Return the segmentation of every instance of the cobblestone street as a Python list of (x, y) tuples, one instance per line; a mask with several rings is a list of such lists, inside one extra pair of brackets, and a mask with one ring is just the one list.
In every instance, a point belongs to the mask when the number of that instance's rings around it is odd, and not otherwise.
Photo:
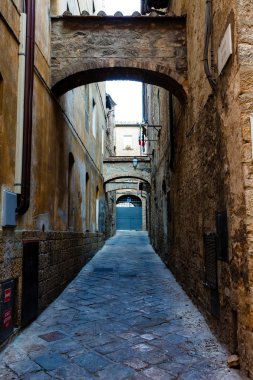
[(55, 302), (51, 305), (0, 354), (0, 379), (6, 380), (15, 379), (37, 380), (56, 379), (83, 380), (87, 379), (121, 380), (125, 379), (154, 380), (196, 380), (200, 379), (213, 380), (226, 380), (245, 379), (239, 371), (229, 369), (225, 363), (229, 354), (217, 341), (210, 331), (201, 315), (176, 282), (171, 274), (154, 252), (145, 232), (117, 232), (115, 237), (108, 240), (105, 246), (86, 266)]

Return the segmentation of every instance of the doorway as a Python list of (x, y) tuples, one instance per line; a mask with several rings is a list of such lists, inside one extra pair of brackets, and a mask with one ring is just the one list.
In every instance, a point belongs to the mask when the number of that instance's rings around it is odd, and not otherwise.
[(24, 326), (31, 322), (38, 314), (38, 274), (39, 252), (39, 241), (27, 241), (23, 243), (23, 276), (22, 299), (22, 325)]
[(142, 202), (140, 198), (136, 196), (132, 195), (125, 195), (120, 197), (117, 201), (116, 206), (116, 230), (142, 230)]

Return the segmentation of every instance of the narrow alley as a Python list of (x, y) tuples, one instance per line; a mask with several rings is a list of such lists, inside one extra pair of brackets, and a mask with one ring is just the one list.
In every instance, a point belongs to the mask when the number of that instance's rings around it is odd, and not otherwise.
[(189, 380), (209, 379), (214, 380), (226, 380), (245, 379), (238, 370), (228, 369), (226, 362), (229, 354), (217, 341), (210, 331), (203, 317), (180, 287), (151, 246), (146, 232), (128, 231), (118, 231), (83, 269), (58, 298), (0, 354), (0, 379), (9, 380), (14, 379), (35, 380), (59, 379), (78, 380), (93, 379), (118, 380), (125, 379), (168, 380), (172, 379)]

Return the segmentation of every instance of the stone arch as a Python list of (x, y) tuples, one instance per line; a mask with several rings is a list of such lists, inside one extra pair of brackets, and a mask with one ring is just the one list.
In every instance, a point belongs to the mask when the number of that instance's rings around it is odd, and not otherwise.
[(187, 98), (187, 54), (186, 31), (186, 17), (148, 17), (144, 16), (136, 17), (118, 17), (78, 16), (65, 15), (51, 18), (51, 82), (54, 93), (59, 96), (76, 87), (86, 84), (99, 82), (111, 79), (129, 79), (159, 86), (168, 90), (176, 96), (183, 104)]
[[(74, 88), (79, 86), (96, 82), (102, 82), (108, 80), (134, 80), (158, 86), (170, 91), (183, 103), (187, 100), (187, 80), (171, 68), (150, 62), (138, 62), (134, 60), (127, 60), (105, 59), (95, 62), (83, 62), (80, 68), (80, 62), (76, 63), (74, 62), (63, 70), (61, 70), (60, 75), (53, 77), (52, 89), (55, 94), (59, 96)], [(54, 61), (52, 61), (52, 71), (54, 66)]]
[(140, 181), (143, 183), (142, 188), (142, 190), (146, 192), (150, 192), (150, 185), (149, 181), (139, 177), (131, 177), (127, 176), (129, 177), (116, 177), (109, 179), (104, 183), (104, 187), (105, 193), (110, 193), (108, 192), (120, 190), (122, 191), (129, 190), (137, 190), (137, 187), (136, 183), (127, 182), (121, 183), (123, 182), (115, 182), (118, 180), (123, 179), (121, 180), (130, 179), (134, 179)]
[(136, 175), (137, 176), (131, 175), (123, 175), (121, 176), (114, 176), (114, 177), (112, 176), (108, 178), (108, 176), (106, 179), (104, 183), (104, 185), (105, 185), (113, 181), (120, 179), (134, 179), (139, 180), (146, 183), (146, 184), (150, 185), (150, 182), (146, 179), (140, 176)]
[(150, 184), (151, 179), (150, 176), (150, 162), (149, 158), (145, 157), (138, 157), (138, 165), (136, 169), (133, 166), (132, 158), (126, 157), (111, 157), (104, 160), (104, 185), (111, 181), (115, 181), (119, 179), (135, 179), (140, 180), (146, 183)]

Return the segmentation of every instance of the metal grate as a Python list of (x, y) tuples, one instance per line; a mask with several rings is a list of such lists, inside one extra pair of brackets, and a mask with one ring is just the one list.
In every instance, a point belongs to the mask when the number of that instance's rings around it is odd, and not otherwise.
[(216, 289), (217, 287), (217, 265), (216, 244), (216, 234), (212, 233), (208, 234), (204, 234), (204, 254), (205, 276), (205, 284), (212, 289)]

